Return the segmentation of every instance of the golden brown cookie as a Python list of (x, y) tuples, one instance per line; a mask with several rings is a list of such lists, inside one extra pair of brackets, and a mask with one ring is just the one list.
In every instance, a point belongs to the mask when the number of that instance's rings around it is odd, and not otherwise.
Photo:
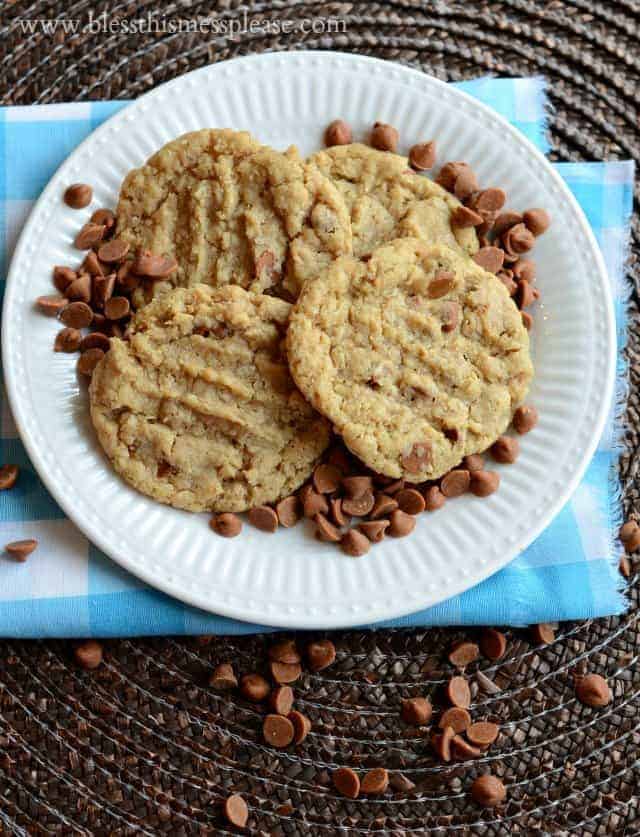
[(117, 210), (117, 235), (131, 244), (133, 251), (142, 248), (177, 259), (178, 269), (165, 281), (145, 284), (144, 294), (135, 294), (137, 305), (172, 286), (189, 287), (202, 283), (218, 287), (234, 283), (254, 292), (268, 292), (294, 298), (305, 279), (338, 255), (351, 252), (351, 233), (348, 212), (336, 188), (314, 166), (301, 160), (294, 147), (283, 154), (260, 144), (248, 133), (228, 130), (206, 129), (183, 135), (163, 147), (140, 168), (129, 172), (122, 185)]
[(286, 342), (291, 371), (299, 388), (314, 406), (330, 420), (349, 448), (367, 465), (384, 475), (416, 482), (437, 478), (458, 464), (464, 456), (485, 450), (507, 427), (515, 409), (527, 393), (533, 370), (529, 354), (529, 340), (518, 310), (501, 282), (468, 258), (442, 245), (428, 246), (416, 238), (399, 239), (377, 249), (368, 262), (342, 256), (323, 275), (305, 285), (291, 315)]
[(94, 371), (90, 391), (91, 415), (100, 443), (119, 474), (135, 488), (161, 502), (192, 511), (238, 512), (259, 504), (274, 502), (295, 490), (310, 475), (317, 460), (329, 442), (329, 425), (304, 401), (288, 372), (283, 342), (291, 305), (274, 297), (250, 293), (234, 285), (218, 289), (201, 285), (188, 289), (176, 289), (162, 295), (138, 312), (130, 323), (130, 340), (112, 339), (110, 349)]
[(379, 246), (394, 239), (404, 237), (419, 237), (427, 244), (444, 244), (465, 253), (472, 254), (478, 250), (478, 240), (474, 229), (457, 227), (452, 224), (452, 215), (461, 204), (455, 197), (428, 178), (411, 169), (407, 158), (355, 143), (350, 145), (334, 146), (312, 155), (310, 159), (337, 187), (350, 212), (353, 235), (353, 253), (359, 257), (367, 257)]

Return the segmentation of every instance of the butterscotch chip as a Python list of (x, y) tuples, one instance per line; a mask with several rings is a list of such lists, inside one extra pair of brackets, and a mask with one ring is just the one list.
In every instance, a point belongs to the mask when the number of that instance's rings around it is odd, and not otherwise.
[(358, 525), (358, 529), (373, 543), (379, 543), (384, 539), (386, 531), (390, 524), (388, 520), (379, 520), (363, 521)]
[(370, 137), (370, 143), (373, 148), (383, 151), (395, 152), (398, 146), (399, 136), (397, 129), (387, 123), (375, 122)]
[(389, 782), (389, 776), (388, 771), (384, 768), (374, 768), (365, 774), (361, 782), (361, 793), (366, 794), (375, 794), (379, 795), (385, 793), (388, 788)]
[(8, 464), (0, 467), (0, 490), (10, 490), (15, 484), (19, 474), (19, 470), (18, 465)]
[(68, 305), (68, 301), (66, 298), (55, 295), (43, 295), (36, 298), (36, 303), (39, 309), (45, 314), (49, 316), (56, 316)]
[(66, 287), (63, 293), (70, 301), (80, 301), (88, 304), (91, 299), (91, 277), (86, 273), (80, 275)]
[(354, 529), (350, 529), (341, 537), (341, 543), (342, 551), (353, 557), (360, 557), (368, 553), (370, 546), (370, 542), (364, 534)]
[(356, 498), (350, 497), (343, 498), (342, 503), (342, 510), (347, 514), (358, 517), (363, 517), (369, 514), (372, 510), (375, 503), (373, 492), (369, 491), (364, 494)]
[(272, 691), (269, 700), (270, 707), (274, 713), (279, 715), (288, 716), (291, 711), (293, 705), (294, 697), (293, 691), (289, 685), (281, 685)]
[(438, 725), (441, 729), (445, 729), (448, 725), (456, 734), (464, 732), (472, 723), (470, 714), (466, 709), (458, 707), (451, 707), (443, 712), (439, 720)]
[(495, 274), (501, 269), (504, 261), (504, 252), (500, 249), (494, 246), (482, 246), (472, 257), (475, 262), (486, 271)]
[(358, 499), (371, 492), (372, 490), (372, 478), (369, 476), (351, 476), (342, 478), (342, 485), (348, 497), (352, 499)]
[(446, 692), (447, 697), (451, 704), (458, 707), (468, 709), (471, 703), (471, 694), (468, 682), (463, 676), (454, 676), (449, 681), (447, 685)]
[(410, 166), (417, 171), (424, 171), (429, 170), (434, 166), (436, 159), (436, 144), (433, 140), (428, 142), (420, 143), (411, 146), (408, 157)]
[(268, 714), (263, 723), (263, 733), (265, 741), (272, 746), (278, 748), (284, 748), (291, 744), (294, 738), (294, 728), (292, 723), (288, 718), (275, 714)]
[(441, 480), (440, 489), (445, 497), (451, 498), (460, 496), (468, 491), (471, 479), (469, 471), (465, 469), (454, 469), (445, 475)]
[(398, 504), (395, 498), (390, 497), (383, 493), (376, 495), (374, 505), (369, 515), (370, 519), (375, 520), (382, 518), (388, 517), (392, 512), (398, 508)]
[(522, 215), (519, 213), (511, 210), (507, 210), (499, 214), (496, 218), (493, 225), (493, 231), (496, 236), (500, 236), (511, 227), (522, 222)]
[(316, 672), (324, 669), (330, 665), (335, 661), (336, 651), (334, 643), (327, 639), (312, 642), (307, 645), (306, 654), (309, 665), (312, 671)]
[(337, 791), (342, 795), (350, 799), (355, 799), (359, 796), (360, 790), (360, 781), (358, 775), (350, 767), (340, 767), (332, 773), (332, 781)]
[(490, 774), (485, 774), (475, 779), (471, 788), (471, 794), (475, 802), (484, 807), (495, 807), (505, 801), (507, 794), (506, 788), (500, 779)]
[(113, 296), (104, 303), (104, 313), (108, 320), (120, 320), (128, 316), (130, 312), (130, 304), (128, 299), (123, 296)]
[(462, 464), (464, 468), (469, 471), (476, 471), (483, 470), (484, 466), (484, 460), (481, 454), (472, 454), (464, 457)]
[(609, 686), (606, 680), (601, 676), (597, 674), (589, 674), (578, 679), (575, 686), (577, 699), (584, 704), (593, 708), (600, 708), (605, 706), (610, 703), (613, 697)]
[(104, 352), (108, 352), (110, 345), (109, 338), (104, 334), (100, 332), (93, 332), (83, 337), (83, 338), (80, 344), (80, 351), (83, 352), (87, 350), (96, 348), (100, 349)]
[(431, 512), (435, 511), (442, 507), (446, 503), (446, 498), (438, 486), (431, 486), (426, 489), (424, 494), (425, 504), (425, 509)]
[(512, 268), (513, 274), (516, 279), (531, 283), (535, 281), (536, 265), (534, 261), (530, 259), (520, 258), (514, 263)]
[(226, 819), (232, 826), (242, 829), (247, 825), (249, 813), (248, 807), (242, 796), (238, 794), (233, 794), (224, 801), (223, 812)]
[(458, 668), (463, 668), (475, 661), (479, 658), (480, 650), (478, 645), (472, 642), (466, 641), (461, 641), (454, 644), (448, 656), (449, 661)]
[(74, 246), (78, 249), (85, 250), (90, 249), (98, 245), (102, 239), (106, 230), (106, 226), (95, 224), (89, 222), (83, 226), (74, 239)]
[(451, 761), (451, 744), (455, 736), (453, 729), (449, 726), (445, 726), (442, 733), (432, 736), (432, 745), (436, 753), (441, 760), (447, 763)]
[(327, 464), (321, 464), (314, 469), (313, 478), (313, 483), (316, 491), (322, 494), (328, 494), (337, 491), (340, 486), (342, 475), (340, 469), (333, 465)]
[(294, 640), (287, 639), (270, 646), (268, 654), (270, 660), (291, 665), (297, 664), (301, 662), (301, 655)]
[(288, 715), (288, 718), (292, 724), (294, 729), (294, 743), (299, 744), (304, 741), (311, 730), (312, 726), (311, 722), (307, 716), (296, 710), (292, 710)]
[(98, 250), (98, 257), (102, 262), (109, 263), (114, 263), (121, 262), (128, 254), (130, 247), (130, 243), (119, 238), (115, 238), (101, 245)]
[(466, 734), (468, 739), (471, 743), (480, 747), (485, 747), (489, 746), (497, 739), (499, 732), (499, 728), (497, 724), (490, 722), (477, 722), (470, 725), (466, 730)]
[(310, 491), (306, 492), (303, 501), (303, 508), (304, 516), (313, 519), (319, 513), (326, 515), (328, 512), (328, 505), (327, 500), (324, 495), (319, 494), (311, 489)]
[(78, 276), (77, 272), (71, 268), (66, 266), (55, 266), (53, 270), (53, 282), (56, 288), (63, 294), (66, 289)]
[(339, 145), (346, 145), (352, 143), (352, 132), (351, 128), (344, 120), (336, 119), (330, 123), (325, 132), (325, 145), (329, 147)]
[(278, 529), (278, 518), (274, 509), (266, 505), (260, 505), (249, 510), (248, 515), (249, 522), (254, 526), (264, 532), (273, 533)]
[(522, 223), (509, 228), (502, 236), (501, 240), (505, 251), (510, 255), (518, 256), (530, 250), (535, 245), (535, 238), (532, 232)]
[(623, 524), (619, 532), (619, 538), (623, 543), (627, 543), (637, 533), (640, 528), (636, 520), (631, 519)]
[(5, 551), (15, 559), (20, 562), (26, 561), (28, 556), (38, 547), (38, 541), (34, 539), (24, 539), (6, 544)]
[(105, 355), (105, 352), (98, 348), (94, 348), (83, 352), (79, 358), (77, 364), (77, 369), (80, 374), (86, 376), (91, 376), (95, 368)]
[(271, 690), (269, 683), (265, 678), (258, 674), (252, 673), (243, 676), (240, 681), (240, 690), (243, 696), (253, 702), (260, 702), (267, 698)]
[(240, 534), (242, 527), (242, 521), (234, 513), (222, 513), (212, 517), (209, 523), (210, 527), (218, 534), (224, 537), (234, 537)]
[(458, 760), (462, 760), (481, 757), (482, 751), (468, 742), (462, 737), (458, 735), (455, 735), (451, 743), (451, 747), (452, 755)]
[(82, 668), (88, 670), (96, 669), (101, 663), (103, 658), (103, 649), (101, 644), (95, 640), (89, 639), (78, 644), (74, 650), (74, 657), (78, 665)]
[(289, 528), (295, 525), (300, 518), (300, 503), (299, 498), (295, 495), (290, 495), (277, 503), (276, 508), (276, 512), (279, 524), (285, 528)]
[(500, 436), (490, 448), (491, 456), (498, 462), (504, 464), (511, 464), (515, 462), (519, 454), (519, 443), (516, 438), (505, 436)]
[(470, 477), (470, 490), (476, 497), (487, 497), (494, 493), (498, 488), (500, 483), (500, 476), (497, 472), (481, 470), (471, 472)]
[(71, 353), (78, 350), (82, 341), (82, 335), (80, 331), (74, 328), (67, 327), (59, 331), (56, 336), (54, 344), (54, 351), (59, 352)]
[(542, 235), (548, 228), (551, 222), (550, 217), (546, 210), (539, 208), (533, 208), (524, 212), (523, 217), (524, 224), (531, 232), (535, 237)]
[(331, 498), (329, 501), (330, 515), (333, 521), (337, 526), (342, 527), (347, 526), (351, 519), (351, 515), (345, 514), (342, 508), (342, 498)]
[(93, 193), (91, 186), (83, 183), (76, 183), (71, 185), (65, 190), (64, 197), (64, 201), (71, 209), (81, 209), (89, 205), (92, 199)]
[(496, 661), (502, 658), (506, 652), (507, 642), (505, 635), (496, 629), (488, 628), (482, 631), (480, 639), (480, 647), (483, 655), (488, 659), (492, 661)]
[(239, 685), (234, 672), (233, 667), (230, 663), (221, 663), (214, 668), (213, 672), (209, 675), (208, 683), (210, 687), (217, 691), (227, 691), (235, 688)]
[(531, 633), (533, 641), (537, 644), (549, 644), (555, 641), (555, 632), (551, 625), (544, 623), (531, 625)]
[(93, 317), (93, 313), (90, 307), (84, 302), (77, 301), (75, 302), (67, 303), (60, 313), (59, 318), (65, 325), (71, 328), (78, 329), (86, 328), (91, 324)]
[(394, 496), (400, 510), (411, 515), (416, 515), (425, 510), (425, 501), (421, 493), (415, 489), (410, 488), (401, 490)]
[(399, 509), (395, 509), (390, 516), (390, 524), (387, 532), (394, 537), (403, 537), (408, 535), (414, 530), (416, 523), (415, 518), (411, 515), (404, 512)]
[(296, 663), (291, 664), (274, 661), (270, 661), (270, 671), (272, 676), (276, 683), (281, 684), (288, 684), (296, 681), (300, 676), (302, 671), (300, 664)]
[(112, 210), (104, 208), (100, 208), (93, 213), (90, 219), (92, 223), (99, 225), (105, 226), (107, 231), (113, 230), (116, 221), (115, 216)]
[(341, 539), (341, 534), (339, 529), (331, 523), (329, 521), (323, 514), (319, 513), (314, 518), (316, 525), (316, 535), (318, 539), (327, 542), (331, 542), (338, 543)]
[(414, 726), (422, 726), (428, 723), (432, 716), (432, 703), (427, 699), (420, 696), (415, 698), (409, 698), (402, 701), (401, 716), (403, 721)]
[(522, 405), (515, 410), (512, 421), (512, 425), (516, 432), (522, 435), (528, 433), (537, 425), (539, 417), (536, 408), (530, 405)]

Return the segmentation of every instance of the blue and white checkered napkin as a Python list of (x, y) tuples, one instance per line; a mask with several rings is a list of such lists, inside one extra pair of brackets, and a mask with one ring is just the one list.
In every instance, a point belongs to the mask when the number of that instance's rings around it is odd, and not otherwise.
[[(0, 492), (0, 544), (33, 536), (41, 542), (37, 553), (24, 565), (0, 559), (0, 635), (26, 637), (225, 633), (250, 633), (260, 627), (202, 613), (155, 591), (127, 574), (90, 544), (55, 504), (37, 477), (20, 442), (2, 389), (0, 462), (21, 465), (19, 484), (11, 491)], [(572, 499), (537, 541), (505, 569), (470, 591), (432, 608), (390, 623), (401, 627), (453, 624), (523, 624), (615, 614), (624, 611), (615, 541), (620, 512), (616, 466), (619, 455), (616, 410), (615, 404), (595, 457)], [(1, 290), (12, 248), (31, 206), (59, 164), (97, 126), (126, 102), (0, 108), (0, 257), (3, 263)], [(620, 348), (624, 343), (626, 320), (624, 262), (632, 200), (633, 162), (559, 164), (557, 168), (583, 207), (604, 253), (616, 306)], [(491, 80), (483, 79), (460, 85), (470, 94), (485, 102), (518, 127), (538, 147), (546, 152), (544, 82), (540, 79)], [(624, 401), (626, 373), (620, 360), (617, 405)]]

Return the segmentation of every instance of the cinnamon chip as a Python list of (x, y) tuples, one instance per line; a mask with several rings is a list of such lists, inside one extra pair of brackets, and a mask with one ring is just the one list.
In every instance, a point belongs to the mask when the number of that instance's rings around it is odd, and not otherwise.
[(91, 279), (89, 274), (81, 274), (68, 285), (62, 293), (71, 301), (81, 301), (85, 303), (89, 303), (91, 299)]
[(372, 478), (369, 476), (350, 476), (342, 478), (342, 485), (349, 498), (358, 499), (372, 491)]
[(294, 742), (296, 745), (302, 743), (306, 738), (311, 730), (312, 726), (311, 722), (307, 716), (296, 710), (294, 710), (289, 713), (288, 718), (293, 725), (294, 733)]
[(74, 245), (77, 249), (86, 250), (90, 249), (98, 245), (104, 236), (106, 229), (105, 225), (100, 225), (89, 222), (83, 226), (76, 236), (74, 241)]
[(432, 737), (432, 744), (436, 753), (441, 760), (447, 763), (451, 761), (451, 744), (455, 736), (455, 734), (452, 728), (446, 725), (443, 730), (442, 734), (437, 734)]
[(372, 147), (382, 151), (386, 151), (395, 152), (397, 149), (399, 137), (397, 129), (387, 123), (375, 122), (370, 137), (370, 143)]
[(507, 794), (505, 786), (500, 779), (490, 774), (485, 774), (475, 779), (471, 788), (471, 794), (475, 802), (484, 807), (495, 807), (505, 801)]
[(70, 284), (76, 279), (78, 274), (72, 268), (64, 266), (55, 266), (53, 270), (53, 282), (57, 290), (63, 293)]
[(389, 784), (389, 778), (388, 771), (384, 768), (374, 768), (366, 773), (361, 782), (361, 793), (366, 794), (373, 794), (380, 795), (386, 792)]
[(482, 216), (469, 207), (459, 205), (453, 212), (451, 216), (451, 223), (454, 227), (463, 228), (477, 227), (481, 225), (484, 220)]
[(448, 726), (451, 727), (456, 734), (464, 732), (471, 724), (471, 717), (469, 713), (466, 709), (458, 707), (451, 707), (444, 712), (440, 718), (438, 725), (442, 730)]
[(460, 307), (458, 303), (452, 300), (446, 300), (442, 305), (440, 312), (442, 323), (442, 331), (445, 333), (449, 333), (455, 330), (459, 321), (460, 311)]
[(341, 534), (339, 529), (331, 523), (329, 521), (323, 514), (319, 513), (315, 515), (314, 520), (316, 524), (316, 535), (318, 539), (327, 542), (331, 542), (338, 543), (341, 539)]
[(388, 517), (392, 512), (398, 508), (398, 502), (393, 498), (383, 493), (376, 495), (374, 505), (369, 514), (370, 520), (376, 520), (382, 518)]
[(150, 250), (141, 250), (138, 255), (133, 264), (132, 269), (135, 274), (152, 279), (158, 279), (165, 278), (177, 269), (177, 261), (172, 257), (154, 255)]
[(88, 327), (91, 323), (93, 318), (93, 313), (90, 307), (84, 302), (78, 301), (66, 304), (60, 313), (59, 318), (62, 323), (67, 326), (74, 329), (80, 329)]
[(370, 543), (367, 537), (361, 532), (354, 529), (350, 529), (341, 537), (341, 545), (343, 552), (353, 557), (360, 557), (368, 552), (370, 548)]
[(110, 343), (109, 339), (105, 334), (98, 332), (92, 332), (84, 337), (81, 342), (79, 348), (82, 353), (87, 350), (96, 348), (101, 350), (106, 353), (110, 347)]
[(83, 352), (77, 362), (77, 371), (82, 375), (91, 377), (95, 368), (105, 354), (101, 349), (93, 348)]
[(244, 697), (253, 702), (261, 702), (268, 696), (271, 690), (270, 686), (265, 678), (258, 674), (252, 673), (243, 676), (240, 681), (240, 691)]
[(373, 520), (369, 521), (363, 521), (358, 525), (358, 529), (373, 543), (379, 543), (384, 539), (386, 531), (390, 524), (388, 520)]
[(460, 708), (469, 709), (471, 702), (471, 692), (467, 680), (461, 676), (453, 676), (447, 684), (446, 693), (447, 697), (451, 704)]
[(446, 474), (441, 480), (440, 489), (442, 493), (445, 497), (451, 498), (460, 496), (469, 490), (470, 482), (470, 473), (465, 469), (454, 469)]
[(537, 644), (549, 644), (555, 641), (555, 632), (552, 626), (547, 623), (540, 623), (531, 626), (531, 633), (533, 641)]
[(111, 274), (104, 276), (93, 276), (92, 287), (93, 291), (92, 296), (95, 307), (103, 309), (107, 302), (112, 298), (115, 286), (116, 278), (116, 274)]
[(298, 664), (301, 662), (301, 655), (294, 640), (290, 639), (286, 639), (272, 645), (269, 649), (268, 655), (270, 660), (291, 665)]
[(126, 318), (130, 312), (130, 304), (128, 298), (123, 296), (112, 296), (104, 303), (104, 312), (107, 319), (115, 321)]
[(401, 461), (404, 468), (407, 472), (413, 474), (418, 473), (431, 463), (432, 455), (431, 444), (427, 441), (413, 444), (409, 452), (402, 457)]
[(414, 530), (416, 523), (415, 518), (411, 515), (407, 514), (399, 509), (397, 509), (390, 514), (389, 534), (395, 537), (403, 537), (408, 535)]
[(523, 217), (524, 224), (533, 235), (537, 237), (543, 234), (548, 228), (551, 222), (550, 216), (544, 209), (538, 208), (533, 208), (524, 212)]
[(513, 274), (516, 279), (531, 283), (535, 281), (536, 265), (534, 261), (530, 259), (520, 258), (514, 263), (512, 268)]
[(68, 301), (66, 298), (55, 295), (44, 295), (38, 297), (36, 300), (36, 304), (40, 310), (40, 311), (49, 316), (56, 316), (68, 305)]
[(108, 233), (115, 227), (116, 220), (113, 211), (105, 208), (100, 208), (91, 215), (90, 221), (95, 224), (105, 226)]
[(82, 341), (82, 335), (80, 331), (74, 328), (63, 328), (56, 336), (54, 346), (54, 352), (60, 352), (71, 353), (78, 350)]
[(25, 539), (12, 542), (5, 545), (5, 551), (14, 558), (17, 562), (25, 562), (30, 554), (37, 548), (39, 542), (35, 539)]
[(449, 271), (443, 270), (438, 270), (429, 284), (427, 291), (429, 298), (434, 299), (442, 297), (452, 289), (455, 281), (455, 274)]
[(468, 740), (473, 744), (480, 747), (488, 747), (497, 739), (499, 732), (499, 728), (497, 724), (490, 722), (477, 722), (472, 724), (467, 728), (466, 733)]
[(508, 254), (517, 256), (529, 251), (535, 245), (535, 237), (531, 231), (522, 223), (514, 225), (504, 232), (501, 238), (502, 243), (505, 250)]
[(601, 708), (609, 704), (613, 698), (611, 690), (607, 682), (601, 675), (595, 674), (587, 674), (576, 681), (575, 689), (578, 700), (584, 704), (593, 708)]
[(495, 213), (502, 209), (506, 200), (506, 193), (502, 189), (493, 187), (480, 191), (475, 197), (473, 202), (474, 206), (478, 211)]
[(209, 678), (208, 683), (210, 687), (217, 691), (227, 691), (236, 688), (238, 684), (232, 665), (229, 663), (221, 663), (215, 667)]
[(342, 510), (347, 514), (358, 517), (363, 517), (369, 514), (372, 510), (375, 503), (373, 492), (369, 491), (364, 494), (356, 498), (351, 497), (343, 498), (342, 503)]
[(448, 656), (449, 661), (455, 666), (462, 669), (479, 658), (480, 650), (478, 645), (472, 642), (466, 641), (461, 641), (454, 644)]
[(504, 656), (506, 650), (507, 642), (505, 635), (493, 628), (487, 628), (482, 633), (480, 639), (480, 647), (483, 655), (488, 659), (492, 661), (496, 661), (500, 659)]
[(330, 123), (325, 132), (325, 145), (328, 147), (350, 144), (352, 141), (352, 131), (349, 125), (344, 121), (340, 119), (336, 119)]
[(300, 664), (290, 664), (273, 661), (270, 664), (270, 671), (273, 679), (279, 684), (289, 684), (296, 681), (300, 676), (302, 671)]
[(425, 500), (419, 491), (411, 488), (401, 490), (394, 496), (400, 510), (411, 515), (416, 515), (425, 510)]
[(69, 186), (64, 193), (64, 201), (71, 209), (82, 209), (89, 205), (92, 199), (93, 193), (91, 186), (83, 183), (76, 183)]
[(474, 471), (483, 470), (484, 465), (484, 461), (482, 455), (478, 454), (471, 454), (466, 456), (465, 456), (462, 463), (464, 468), (469, 471)]
[(325, 496), (317, 493), (309, 486), (309, 490), (304, 493), (304, 497), (301, 496), (303, 507), (304, 516), (313, 519), (319, 513), (326, 515), (328, 512), (328, 504)]
[(279, 524), (286, 528), (290, 528), (296, 524), (300, 517), (300, 503), (299, 498), (295, 495), (291, 495), (277, 503), (276, 508), (276, 512)]
[(329, 501), (330, 516), (334, 523), (339, 527), (343, 527), (347, 526), (351, 519), (351, 515), (345, 514), (342, 508), (342, 498), (331, 498)]
[(242, 527), (242, 522), (234, 513), (221, 513), (211, 518), (209, 525), (216, 533), (224, 537), (234, 537), (240, 534)]
[(451, 744), (452, 753), (457, 760), (463, 760), (477, 758), (482, 755), (482, 751), (478, 748), (473, 746), (460, 736), (455, 735)]
[(517, 306), (522, 310), (530, 306), (535, 300), (535, 292), (529, 283), (521, 279), (517, 284), (516, 301)]
[(431, 486), (426, 489), (424, 494), (425, 504), (425, 509), (428, 511), (435, 511), (442, 507), (446, 503), (446, 498), (438, 486)]
[(240, 829), (244, 829), (248, 821), (249, 812), (247, 805), (242, 796), (238, 794), (233, 794), (226, 799), (224, 803), (223, 810), (224, 815), (227, 821), (233, 826)]
[(294, 728), (292, 723), (289, 719), (277, 714), (268, 714), (263, 723), (263, 733), (265, 741), (272, 746), (281, 749), (286, 747), (291, 744), (294, 738)]
[(459, 171), (454, 183), (453, 190), (455, 197), (462, 201), (467, 200), (474, 192), (478, 190), (478, 183), (475, 174), (471, 168), (468, 166)]
[(414, 726), (422, 726), (427, 724), (430, 720), (432, 716), (432, 703), (427, 699), (420, 696), (415, 698), (409, 698), (402, 701), (401, 717), (403, 721)]
[(355, 799), (359, 796), (360, 790), (360, 781), (358, 775), (350, 767), (341, 767), (334, 771), (332, 775), (332, 781), (337, 791), (342, 795), (350, 799)]
[(115, 238), (101, 245), (98, 250), (98, 257), (100, 261), (107, 263), (114, 263), (121, 262), (128, 254), (130, 247), (129, 243), (120, 238)]
[(336, 650), (334, 644), (329, 639), (310, 642), (306, 649), (306, 654), (309, 665), (312, 671), (316, 672), (324, 669), (333, 663), (336, 657)]
[(282, 685), (272, 691), (269, 700), (269, 704), (274, 713), (279, 715), (288, 716), (292, 709), (294, 697), (293, 691), (290, 686)]
[(429, 170), (434, 166), (436, 158), (436, 144), (433, 140), (428, 142), (419, 143), (412, 146), (409, 152), (409, 163), (412, 168), (418, 171), (424, 171)]
[(0, 466), (0, 491), (8, 490), (14, 487), (19, 475), (19, 469), (17, 465), (11, 464)]
[(514, 211), (508, 210), (499, 214), (496, 218), (493, 225), (493, 233), (499, 237), (507, 230), (511, 227), (522, 222), (522, 215)]
[(270, 507), (266, 505), (260, 505), (249, 510), (248, 515), (249, 522), (258, 529), (265, 532), (274, 533), (278, 527), (278, 518), (276, 512)]
[(322, 494), (328, 494), (337, 491), (340, 485), (342, 473), (336, 466), (328, 464), (321, 464), (314, 469), (313, 478), (313, 483), (316, 491)]
[(501, 436), (494, 443), (490, 449), (491, 454), (496, 461), (503, 464), (511, 464), (515, 462), (519, 453), (519, 444), (516, 438), (505, 436)]
[(498, 488), (500, 483), (500, 475), (496, 472), (492, 471), (479, 470), (470, 473), (470, 490), (476, 497), (487, 497), (494, 493)]
[(538, 413), (535, 407), (528, 405), (522, 405), (515, 410), (512, 421), (512, 425), (518, 434), (522, 435), (531, 431), (538, 424)]
[(496, 246), (484, 246), (479, 249), (472, 257), (475, 262), (481, 267), (488, 272), (496, 274), (502, 267), (504, 260), (504, 252)]

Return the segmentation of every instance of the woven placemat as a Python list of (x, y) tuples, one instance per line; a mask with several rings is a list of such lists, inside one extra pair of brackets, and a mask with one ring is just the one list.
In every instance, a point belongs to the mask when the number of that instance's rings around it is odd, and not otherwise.
[[(313, 721), (313, 732), (296, 751), (281, 753), (263, 746), (260, 714), (241, 698), (213, 694), (205, 682), (214, 663), (230, 659), (241, 674), (265, 659), (265, 639), (160, 640), (107, 642), (103, 667), (91, 673), (74, 666), (68, 642), (4, 642), (0, 644), (0, 833), (225, 834), (219, 803), (232, 789), (243, 793), (251, 808), (250, 831), (259, 834), (596, 834), (639, 834), (638, 788), (640, 779), (638, 576), (633, 573), (629, 589), (633, 607), (627, 617), (562, 625), (553, 644), (536, 648), (525, 632), (508, 631), (508, 653), (498, 665), (481, 663), (483, 690), (474, 678), (474, 715), (499, 721), (503, 735), (486, 756), (463, 764), (440, 765), (423, 737), (411, 737), (398, 719), (401, 698), (437, 690), (450, 671), (440, 667), (457, 632), (434, 630), (351, 632), (334, 637), (339, 652), (335, 666), (317, 674), (305, 674), (296, 688), (298, 706)], [(550, 82), (552, 157), (561, 160), (640, 158), (640, 4), (635, 0), (511, 0), (483, 3), (418, 2), (360, 3), (270, 2), (166, 3), (162, 12), (177, 19), (219, 13), (236, 20), (298, 18), (340, 18), (346, 31), (325, 33), (210, 35), (162, 32), (135, 35), (23, 31), (18, 21), (72, 17), (87, 22), (89, 10), (134, 18), (157, 13), (161, 4), (54, 2), (4, 2), (0, 22), (0, 98), (7, 104), (134, 97), (169, 78), (208, 63), (256, 51), (305, 48), (342, 49), (400, 61), (450, 81), (481, 75), (546, 75)], [(626, 509), (640, 510), (637, 479), (640, 420), (638, 299), (640, 226), (635, 216), (630, 271), (634, 284), (629, 352), (632, 386), (627, 425), (627, 452), (622, 461)], [(384, 766), (401, 771), (417, 785), (410, 793), (393, 791), (380, 800), (346, 801), (331, 788), (330, 774), (335, 765)], [(607, 675), (616, 699), (608, 708), (593, 711), (576, 701), (571, 673), (589, 669)], [(467, 793), (474, 777), (489, 770), (503, 778), (510, 797), (498, 814), (475, 807)]]

